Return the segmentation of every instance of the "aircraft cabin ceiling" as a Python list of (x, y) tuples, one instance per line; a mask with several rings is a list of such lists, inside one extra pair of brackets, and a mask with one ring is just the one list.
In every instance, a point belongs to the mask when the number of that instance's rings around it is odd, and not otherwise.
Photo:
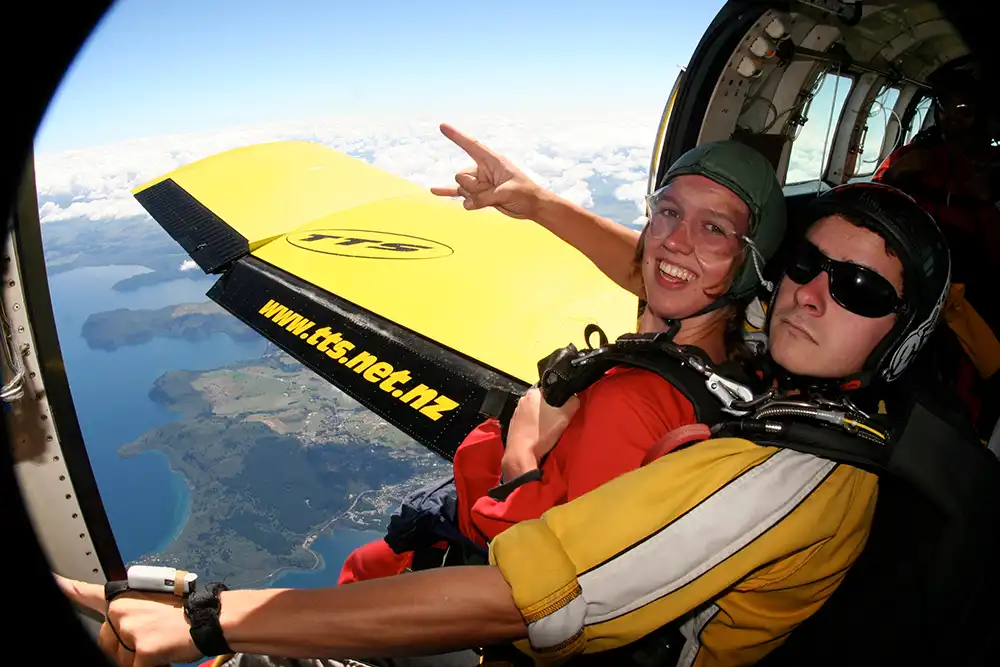
[(868, 1), (853, 3), (860, 6), (860, 17), (849, 10), (844, 23), (822, 7), (843, 6), (838, 0), (834, 2), (798, 2), (793, 11), (809, 18), (838, 26), (842, 37), (838, 42), (853, 62), (861, 66), (881, 71), (893, 71), (906, 78), (922, 81), (931, 73), (946, 63), (969, 54), (969, 49), (958, 33), (934, 2), (888, 2)]

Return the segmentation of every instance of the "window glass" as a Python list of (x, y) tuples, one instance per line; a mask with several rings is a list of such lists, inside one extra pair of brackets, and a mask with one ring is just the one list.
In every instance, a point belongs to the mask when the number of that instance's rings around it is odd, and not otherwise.
[(786, 179), (786, 184), (792, 184), (819, 180), (828, 160), (834, 132), (853, 82), (849, 77), (828, 73), (822, 78), (815, 95), (804, 111), (805, 121), (793, 138), (793, 142)]

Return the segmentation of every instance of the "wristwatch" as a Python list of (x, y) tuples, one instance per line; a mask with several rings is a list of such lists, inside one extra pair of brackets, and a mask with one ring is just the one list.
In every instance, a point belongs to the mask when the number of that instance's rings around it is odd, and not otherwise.
[(184, 603), (184, 612), (190, 623), (190, 634), (197, 649), (206, 657), (233, 653), (225, 639), (219, 620), (221, 605), (219, 593), (229, 589), (225, 584), (215, 583), (202, 590), (196, 590), (187, 596)]

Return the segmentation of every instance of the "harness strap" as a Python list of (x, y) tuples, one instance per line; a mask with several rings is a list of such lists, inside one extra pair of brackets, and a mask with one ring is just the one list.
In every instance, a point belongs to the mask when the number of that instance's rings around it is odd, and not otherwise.
[(675, 450), (684, 445), (709, 439), (712, 435), (710, 427), (705, 424), (697, 423), (679, 427), (664, 436), (651, 448), (647, 452), (641, 464), (644, 466)]
[(846, 463), (876, 473), (884, 472), (890, 448), (826, 427), (795, 423), (745, 420), (741, 422), (729, 422), (714, 430), (713, 437), (724, 437), (728, 436), (743, 437), (762, 446), (770, 446), (807, 453), (841, 463)]
[[(711, 364), (704, 359), (704, 353), (696, 347), (681, 347), (672, 342), (669, 333), (641, 334), (626, 334), (618, 338), (615, 343), (607, 344), (603, 331), (591, 324), (585, 333), (588, 339), (596, 330), (602, 343), (601, 347), (580, 351), (572, 344), (556, 350), (538, 362), (539, 378), (538, 386), (548, 404), (557, 407), (561, 406), (572, 396), (584, 391), (616, 366), (627, 366), (645, 369), (662, 377), (683, 394), (693, 406), (697, 420), (704, 423), (715, 423), (723, 418), (722, 403), (724, 397), (732, 398), (725, 385), (732, 382), (711, 372)], [(487, 391), (480, 409), (481, 415), (496, 419), (500, 424), (502, 437), (505, 443), (510, 420), (522, 393), (492, 387)]]

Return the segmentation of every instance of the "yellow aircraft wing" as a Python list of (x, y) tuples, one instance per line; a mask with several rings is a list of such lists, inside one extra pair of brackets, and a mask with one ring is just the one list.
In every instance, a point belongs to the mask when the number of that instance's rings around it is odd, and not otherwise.
[(635, 328), (637, 300), (606, 278), (590, 261), (533, 222), (512, 219), (492, 210), (466, 211), (459, 202), (434, 196), (424, 188), (320, 145), (301, 142), (278, 142), (234, 150), (193, 163), (138, 188), (134, 196), (206, 272), (223, 274), (208, 296), (287, 352), (424, 445), (449, 458), (463, 437), (483, 418), (483, 402), (490, 388), (516, 392), (538, 380), (537, 361), (570, 342), (585, 348), (584, 328), (595, 323), (612, 339)]

